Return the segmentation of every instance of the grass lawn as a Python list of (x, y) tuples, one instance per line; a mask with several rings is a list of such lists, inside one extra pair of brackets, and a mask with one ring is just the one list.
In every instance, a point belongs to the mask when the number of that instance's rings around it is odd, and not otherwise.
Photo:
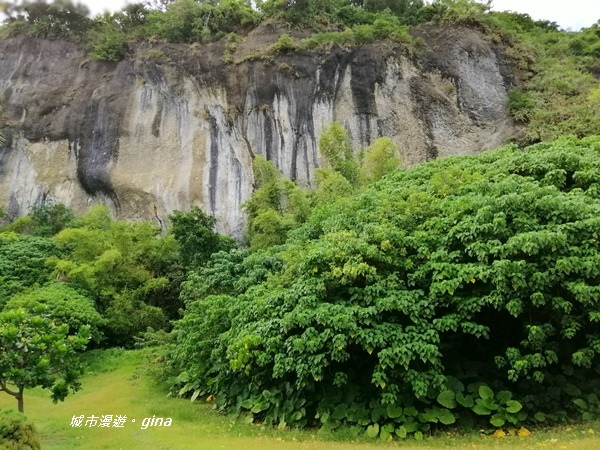
[[(191, 404), (189, 400), (169, 398), (139, 368), (144, 361), (144, 354), (139, 351), (116, 351), (111, 358), (101, 358), (103, 368), (89, 366), (98, 373), (89, 373), (82, 379), (83, 389), (57, 405), (52, 404), (47, 393), (41, 390), (30, 390), (25, 392), (25, 413), (36, 425), (41, 435), (43, 449), (51, 450), (86, 449), (119, 449), (130, 450), (145, 449), (168, 450), (182, 449), (205, 450), (221, 449), (250, 450), (323, 450), (400, 448), (404, 450), (417, 449), (461, 449), (465, 450), (498, 448), (505, 449), (547, 449), (600, 450), (600, 421), (583, 426), (539, 431), (528, 437), (509, 437), (501, 439), (477, 435), (465, 437), (446, 434), (418, 442), (411, 439), (402, 442), (384, 443), (353, 436), (349, 430), (332, 434), (315, 431), (279, 431), (232, 420), (213, 411), (210, 405), (198, 403)], [(71, 427), (71, 417), (81, 416), (126, 415), (127, 419), (123, 428)], [(172, 426), (142, 428), (143, 419), (153, 417), (172, 418)], [(16, 401), (5, 394), (0, 394), (0, 408), (16, 408)]]

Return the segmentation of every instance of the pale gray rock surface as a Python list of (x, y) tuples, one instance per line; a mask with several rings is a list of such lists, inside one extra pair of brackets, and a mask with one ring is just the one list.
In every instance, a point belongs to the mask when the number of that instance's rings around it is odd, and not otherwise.
[(504, 144), (515, 131), (507, 111), (507, 92), (513, 81), (498, 49), (478, 33), (470, 29), (449, 30), (422, 27), (420, 33), (432, 50), (416, 58), (402, 50), (375, 44), (362, 47), (277, 56), (273, 61), (248, 61), (233, 65), (222, 62), (223, 43), (202, 46), (143, 44), (131, 49), (131, 57), (118, 63), (92, 61), (83, 48), (70, 43), (23, 38), (0, 41), (0, 92), (4, 93), (9, 139), (0, 153), (0, 201), (12, 217), (26, 214), (31, 206), (50, 199), (65, 203), (80, 214), (95, 202), (107, 203), (117, 217), (134, 220), (155, 218), (154, 210), (163, 221), (169, 213), (199, 205), (218, 219), (218, 230), (239, 238), (244, 232), (244, 216), (240, 206), (250, 197), (253, 187), (252, 160), (255, 155), (265, 155), (288, 177), (309, 186), (320, 163), (318, 136), (334, 119), (341, 122), (348, 131), (357, 152), (381, 136), (388, 136), (399, 146), (404, 166), (410, 166), (439, 157), (477, 153)]

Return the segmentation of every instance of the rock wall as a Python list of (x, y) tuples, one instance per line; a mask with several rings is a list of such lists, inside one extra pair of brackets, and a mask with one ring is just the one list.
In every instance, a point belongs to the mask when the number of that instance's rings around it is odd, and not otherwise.
[(92, 202), (106, 202), (118, 217), (129, 219), (153, 219), (155, 209), (163, 221), (172, 210), (186, 210), (197, 204), (218, 219), (218, 231), (239, 237), (243, 233), (244, 219), (240, 206), (250, 197), (253, 185), (252, 158), (260, 153), (276, 163), (286, 176), (308, 186), (319, 163), (318, 138), (323, 128), (336, 119), (346, 127), (357, 151), (385, 134), (398, 144), (405, 165), (412, 165), (438, 157), (475, 153), (503, 144), (514, 132), (507, 110), (507, 92), (513, 81), (502, 60), (501, 52), (472, 29), (423, 28), (417, 33), (428, 42), (430, 50), (416, 58), (390, 43), (279, 56), (272, 61), (253, 60), (231, 65), (223, 62), (223, 42), (203, 46), (143, 44), (131, 49), (130, 57), (118, 63), (92, 61), (84, 49), (73, 44), (21, 37), (0, 41), (0, 84), (9, 134), (6, 147), (0, 150), (0, 202), (13, 217), (27, 213), (29, 206), (51, 198), (83, 213)]

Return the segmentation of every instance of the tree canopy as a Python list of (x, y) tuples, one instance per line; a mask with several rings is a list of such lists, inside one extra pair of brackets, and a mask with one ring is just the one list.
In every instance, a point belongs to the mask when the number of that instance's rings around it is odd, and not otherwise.
[(10, 310), (0, 313), (0, 385), (0, 390), (16, 398), (19, 412), (24, 412), (24, 391), (29, 388), (38, 387), (51, 390), (53, 401), (63, 401), (70, 391), (77, 391), (80, 387), (79, 378), (81, 374), (81, 367), (75, 352), (84, 350), (90, 337), (87, 324), (78, 329), (76, 333), (70, 333), (68, 324), (58, 325), (49, 318), (44, 316), (46, 309), (45, 305), (40, 305), (33, 315), (22, 309)]

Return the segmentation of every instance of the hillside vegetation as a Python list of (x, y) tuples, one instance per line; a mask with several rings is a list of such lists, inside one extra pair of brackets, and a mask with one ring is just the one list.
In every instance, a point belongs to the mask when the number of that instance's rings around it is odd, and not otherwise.
[[(113, 219), (107, 207), (95, 206), (78, 218), (62, 204), (43, 203), (32, 208), (28, 216), (11, 221), (0, 211), (0, 389), (18, 399), (22, 410), (24, 394), (50, 388), (56, 401), (81, 388), (81, 363), (53, 370), (75, 355), (93, 359), (92, 349), (150, 347), (152, 379), (174, 395), (212, 404), (214, 408), (264, 427), (320, 429), (322, 434), (344, 429), (350, 436), (387, 441), (461, 431), (483, 430), (500, 436), (525, 434), (546, 427), (600, 420), (600, 26), (570, 33), (520, 14), (490, 12), (486, 5), (466, 0), (438, 0), (427, 6), (418, 1), (268, 0), (255, 9), (242, 0), (205, 1), (182, 0), (126, 7), (123, 11), (90, 19), (83, 8), (67, 2), (6, 5), (9, 16), (0, 30), (5, 38), (23, 34), (48, 39), (69, 39), (89, 46), (94, 57), (114, 62), (132, 56), (137, 41), (162, 41), (186, 45), (219, 41), (224, 59), (251, 30), (268, 21), (287, 31), (265, 50), (268, 55), (352, 46), (379, 39), (392, 40), (417, 62), (426, 50), (416, 37), (430, 26), (477, 28), (512, 66), (518, 85), (509, 91), (509, 109), (523, 131), (507, 146), (475, 156), (446, 158), (408, 169), (400, 168), (399, 149), (385, 136), (356, 153), (340, 123), (327, 124), (318, 143), (324, 166), (316, 170), (314, 186), (307, 188), (285, 178), (272, 162), (260, 156), (254, 158), (255, 191), (244, 207), (248, 232), (240, 243), (214, 232), (215, 220), (198, 208), (171, 213), (166, 229), (150, 222), (127, 223)], [(5, 413), (2, 420), (38, 442), (24, 418)]]
[(214, 397), (221, 409), (254, 413), (256, 420), (298, 426), (362, 425), (368, 434), (386, 439), (393, 435), (403, 437), (458, 423), (466, 427), (486, 423), (500, 427), (597, 415), (600, 384), (598, 320), (599, 199), (600, 139), (590, 138), (581, 141), (566, 139), (521, 150), (511, 146), (474, 157), (452, 158), (393, 173), (360, 193), (314, 209), (307, 222), (288, 232), (285, 244), (254, 252), (240, 251), (216, 254), (207, 268), (191, 274), (182, 293), (187, 312), (177, 326), (177, 345), (172, 354), (182, 393)]

